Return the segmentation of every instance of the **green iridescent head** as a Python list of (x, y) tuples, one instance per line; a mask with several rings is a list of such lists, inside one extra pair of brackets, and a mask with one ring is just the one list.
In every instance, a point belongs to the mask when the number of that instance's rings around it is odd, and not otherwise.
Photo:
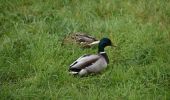
[(110, 39), (108, 38), (102, 38), (99, 43), (98, 48), (99, 51), (97, 52), (104, 52), (104, 48), (107, 46), (112, 46), (112, 43)]

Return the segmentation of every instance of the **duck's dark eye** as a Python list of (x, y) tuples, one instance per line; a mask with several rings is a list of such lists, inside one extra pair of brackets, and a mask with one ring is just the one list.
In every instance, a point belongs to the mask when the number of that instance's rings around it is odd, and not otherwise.
[(108, 45), (106, 44), (108, 43), (103, 43), (104, 46)]

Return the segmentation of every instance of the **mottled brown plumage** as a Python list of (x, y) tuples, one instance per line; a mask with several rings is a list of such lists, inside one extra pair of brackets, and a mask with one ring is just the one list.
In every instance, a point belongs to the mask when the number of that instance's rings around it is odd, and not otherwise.
[(99, 43), (99, 41), (95, 38), (94, 37), (87, 34), (88, 33), (77, 32), (76, 33), (72, 33), (66, 36), (63, 41), (63, 44), (78, 44), (83, 47), (88, 48)]

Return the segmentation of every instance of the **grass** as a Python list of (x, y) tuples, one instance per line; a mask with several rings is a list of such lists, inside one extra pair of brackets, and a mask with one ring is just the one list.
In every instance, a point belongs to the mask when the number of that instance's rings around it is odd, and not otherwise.
[[(71, 99), (76, 100), (80, 99), (97, 100), (109, 99), (122, 100), (130, 99), (128, 100), (166, 100), (170, 99), (170, 0), (54, 0), (1, 0), (0, 7), (0, 100), (17, 99)], [(84, 77), (83, 78), (70, 76), (67, 71), (69, 65), (78, 57), (86, 53), (96, 53), (98, 48), (84, 49), (80, 48), (75, 45), (61, 45), (63, 37), (72, 32), (87, 32), (98, 38), (108, 37), (118, 46), (115, 48), (106, 48), (106, 52), (108, 53), (110, 59), (110, 63), (105, 71), (99, 75)]]

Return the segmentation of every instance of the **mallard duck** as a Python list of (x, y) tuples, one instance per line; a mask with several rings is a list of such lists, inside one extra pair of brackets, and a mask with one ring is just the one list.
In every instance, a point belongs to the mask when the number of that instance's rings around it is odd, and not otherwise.
[(63, 43), (65, 42), (65, 43), (69, 42), (67, 43), (75, 43), (75, 42), (79, 44), (83, 47), (88, 48), (94, 46), (92, 45), (97, 45), (99, 42), (97, 39), (92, 36), (91, 36), (86, 33), (79, 32), (75, 33), (71, 33), (69, 36), (65, 37)]
[(76, 41), (79, 42), (84, 42), (91, 43), (95, 41), (97, 41), (97, 39), (91, 36), (84, 33), (75, 33), (75, 36), (72, 37), (75, 38)]
[(107, 64), (109, 64), (109, 59), (105, 51), (104, 50), (105, 47), (107, 46), (111, 46), (112, 44), (111, 40), (107, 38), (104, 38), (100, 40), (98, 47), (98, 53), (97, 55), (91, 54), (87, 54), (80, 57), (69, 66), (69, 73), (74, 75), (77, 74), (81, 76), (88, 75), (86, 74), (92, 73), (96, 73), (100, 72), (107, 67)]

